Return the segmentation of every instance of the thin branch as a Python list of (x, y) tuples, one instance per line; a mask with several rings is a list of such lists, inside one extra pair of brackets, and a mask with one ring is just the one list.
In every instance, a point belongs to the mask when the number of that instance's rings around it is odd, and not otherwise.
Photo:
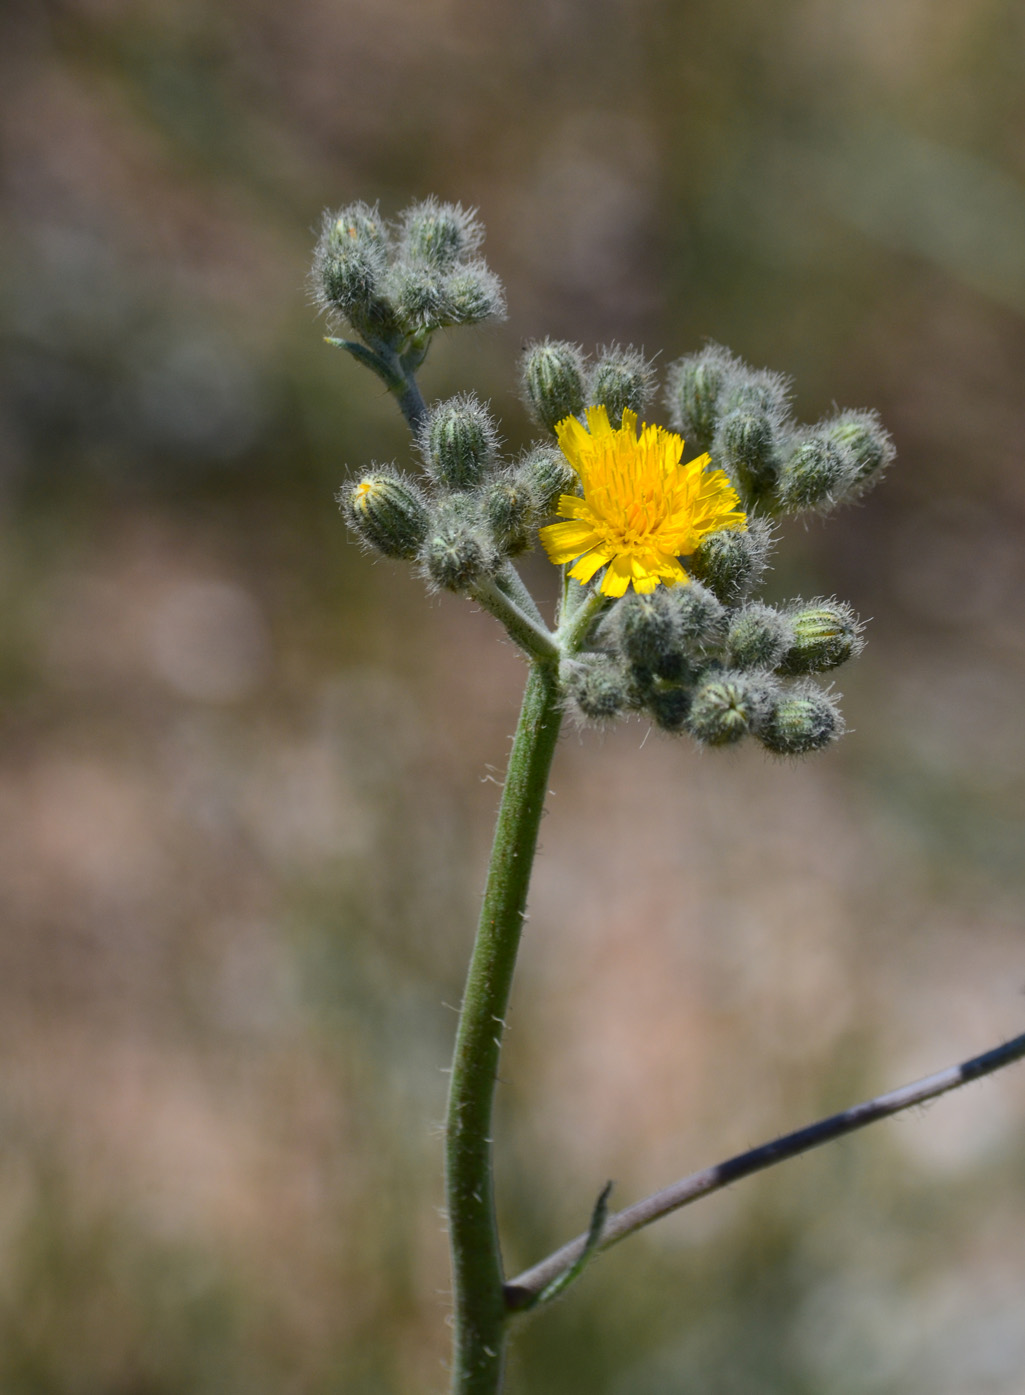
[[(1025, 1058), (1025, 1034), (961, 1064), (855, 1106), (685, 1178), (608, 1218), (598, 1249), (603, 1250), (666, 1215), (732, 1183), (871, 1124), (921, 1104)], [(587, 1246), (588, 1235), (581, 1235), (505, 1285), (506, 1306), (515, 1312), (533, 1306), (539, 1294), (576, 1262)]]
[(573, 599), (572, 609), (567, 608), (561, 618), (554, 634), (565, 654), (575, 654), (583, 647), (596, 620), (611, 603), (611, 599), (600, 593), (596, 587), (592, 590), (581, 588), (575, 593), (570, 593)]
[(491, 579), (477, 583), (469, 595), (504, 625), (511, 638), (534, 659), (550, 663), (559, 659), (561, 651), (554, 638), (543, 623), (539, 624), (521, 610), (518, 604)]
[(534, 622), (546, 628), (544, 618), (533, 597), (512, 562), (507, 561), (495, 577), (495, 584), (507, 596)]
[(331, 336), (325, 336), (324, 342), (333, 347), (341, 348), (380, 377), (390, 391), (397, 393), (406, 389), (406, 379), (394, 362), (394, 356), (386, 357), (377, 351), (357, 342)]

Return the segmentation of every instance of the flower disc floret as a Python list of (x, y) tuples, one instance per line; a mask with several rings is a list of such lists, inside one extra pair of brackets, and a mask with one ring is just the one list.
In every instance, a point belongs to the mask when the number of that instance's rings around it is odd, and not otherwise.
[(586, 429), (576, 417), (567, 417), (555, 426), (558, 443), (581, 483), (584, 496), (561, 494), (557, 511), (564, 521), (540, 529), (541, 540), (553, 564), (575, 563), (568, 574), (586, 585), (603, 566), (607, 569), (598, 589), (607, 596), (621, 597), (631, 584), (637, 593), (651, 593), (660, 583), (669, 586), (690, 580), (678, 558), (691, 555), (706, 535), (726, 529), (746, 530), (747, 522), (738, 497), (724, 471), (709, 469), (708, 454), (682, 465), (683, 438), (656, 425), (641, 425), (638, 435), (636, 412), (624, 409), (620, 428), (612, 427), (605, 406), (587, 408)]

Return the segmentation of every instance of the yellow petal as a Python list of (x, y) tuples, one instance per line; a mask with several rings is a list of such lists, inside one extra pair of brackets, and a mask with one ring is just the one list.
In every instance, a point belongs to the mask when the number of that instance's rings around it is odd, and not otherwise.
[(582, 424), (572, 415), (557, 423), (555, 430), (559, 446), (571, 466), (579, 473), (582, 453), (591, 448), (591, 439)]
[(629, 558), (622, 555), (613, 559), (601, 583), (600, 590), (602, 594), (616, 598), (621, 597), (627, 589), (632, 579), (632, 571)]
[(614, 434), (608, 415), (607, 410), (604, 405), (586, 408), (585, 415), (589, 434), (592, 440)]
[(546, 526), (540, 530), (539, 535), (542, 543), (552, 562), (559, 565), (574, 559), (600, 542), (600, 538), (591, 526), (582, 521), (571, 521)]
[(594, 515), (591, 505), (584, 499), (576, 495), (560, 495), (557, 511), (560, 515), (569, 518), (585, 518), (593, 521)]
[(590, 581), (596, 572), (609, 561), (609, 553), (607, 549), (600, 547), (596, 547), (579, 559), (575, 566), (570, 570), (569, 575), (584, 584)]

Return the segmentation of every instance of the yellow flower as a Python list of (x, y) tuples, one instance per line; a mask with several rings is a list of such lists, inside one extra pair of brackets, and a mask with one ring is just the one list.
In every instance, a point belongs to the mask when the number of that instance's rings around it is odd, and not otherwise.
[(705, 535), (726, 529), (746, 531), (746, 518), (735, 491), (723, 470), (709, 470), (707, 453), (682, 466), (683, 438), (660, 427), (643, 425), (636, 435), (637, 414), (624, 409), (621, 428), (612, 428), (604, 405), (586, 409), (587, 430), (570, 415), (555, 426), (560, 448), (582, 481), (583, 497), (561, 494), (557, 512), (566, 520), (540, 529), (540, 538), (553, 564), (562, 564), (577, 559), (568, 575), (586, 584), (602, 566), (608, 566), (599, 591), (608, 596), (621, 597), (631, 583), (639, 594), (653, 591), (660, 582), (669, 586), (690, 580), (677, 558), (691, 554)]

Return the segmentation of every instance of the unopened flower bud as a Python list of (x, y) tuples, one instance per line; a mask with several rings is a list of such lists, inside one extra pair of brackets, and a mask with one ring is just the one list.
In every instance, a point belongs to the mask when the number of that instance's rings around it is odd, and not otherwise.
[(420, 433), (420, 444), (429, 472), (434, 480), (444, 488), (455, 490), (472, 489), (482, 482), (493, 466), (497, 450), (497, 433), (489, 413), (473, 394), (465, 394), (440, 403), (431, 409)]
[(670, 366), (667, 380), (666, 401), (671, 427), (685, 437), (690, 453), (707, 451), (712, 444), (719, 418), (719, 402), (725, 388), (735, 377), (740, 364), (728, 351), (717, 345), (710, 345), (700, 352), (681, 359)]
[(406, 258), (445, 273), (478, 249), (485, 233), (473, 210), (466, 210), (459, 204), (442, 203), (433, 197), (413, 205), (403, 213), (401, 220), (400, 251)]
[(724, 468), (735, 483), (743, 501), (748, 505), (763, 498), (774, 485), (780, 466), (780, 448), (778, 428), (770, 413), (759, 405), (736, 407), (720, 418), (712, 448), (713, 461)]
[(647, 697), (645, 706), (659, 728), (671, 734), (676, 734), (684, 730), (692, 703), (692, 694), (690, 689), (682, 686), (671, 686), (652, 690)]
[(784, 461), (776, 493), (780, 507), (786, 512), (798, 512), (811, 509), (828, 509), (838, 504), (857, 479), (858, 468), (852, 454), (823, 433), (815, 432), (799, 441)]
[(857, 468), (857, 481), (866, 481), (871, 477), (877, 477), (894, 459), (896, 452), (891, 438), (874, 411), (866, 410), (844, 411), (823, 426), (822, 430), (828, 438), (852, 456)]
[(454, 268), (445, 278), (445, 312), (440, 324), (453, 326), (479, 323), (489, 318), (504, 319), (506, 314), (505, 296), (501, 281), (481, 259)]
[(739, 669), (774, 668), (791, 647), (794, 637), (791, 621), (784, 614), (762, 603), (754, 603), (746, 606), (733, 616), (726, 640), (725, 656), (730, 665)]
[(446, 307), (444, 276), (432, 267), (402, 260), (390, 267), (384, 282), (385, 292), (394, 309), (395, 315), (403, 333), (410, 335), (428, 335), (446, 323), (445, 315)]
[(541, 445), (533, 448), (518, 464), (516, 474), (529, 486), (538, 516), (543, 517), (555, 511), (561, 494), (575, 494), (579, 488), (579, 478), (561, 451), (555, 447)]
[(413, 482), (402, 476), (392, 467), (373, 467), (356, 480), (346, 485), (338, 494), (338, 501), (349, 525), (365, 543), (389, 557), (411, 560), (416, 557), (427, 535), (429, 518), (426, 500)]
[(791, 389), (788, 381), (783, 375), (767, 370), (756, 370), (738, 362), (734, 372), (725, 386), (720, 401), (720, 409), (723, 414), (736, 410), (761, 412), (767, 414), (775, 427), (781, 427), (786, 420)]
[(862, 625), (849, 605), (835, 601), (817, 601), (792, 613), (790, 619), (793, 635), (791, 644), (776, 667), (779, 672), (793, 675), (826, 671), (842, 664), (863, 647)]
[(566, 677), (566, 690), (571, 703), (578, 716), (592, 722), (605, 723), (613, 720), (626, 710), (629, 704), (630, 690), (629, 678), (620, 665), (606, 655), (587, 655), (573, 662)]
[(677, 678), (683, 672), (685, 660), (678, 609), (672, 602), (667, 588), (660, 587), (648, 594), (629, 593), (617, 602), (602, 622), (599, 633), (631, 664), (664, 678)]
[(689, 654), (700, 654), (706, 647), (717, 645), (725, 636), (727, 625), (727, 613), (725, 608), (712, 592), (697, 581), (668, 588), (666, 594), (667, 602), (674, 616), (674, 622), (685, 649)]
[(547, 339), (527, 346), (522, 362), (522, 382), (527, 401), (536, 420), (552, 432), (559, 421), (582, 412), (584, 405), (584, 359), (580, 348), (570, 343)]
[(590, 404), (605, 406), (612, 426), (619, 426), (625, 408), (641, 415), (651, 398), (654, 386), (654, 370), (641, 353), (633, 347), (611, 346), (605, 350), (588, 375), (586, 398)]
[(532, 541), (531, 526), (534, 516), (534, 501), (528, 485), (516, 474), (507, 474), (487, 485), (482, 496), (483, 513), (497, 548), (504, 556), (514, 556), (529, 550)]
[(394, 304), (396, 316), (407, 334), (426, 335), (444, 327), (475, 323), (491, 317), (504, 317), (505, 305), (501, 284), (482, 260), (458, 265), (448, 272), (440, 272), (433, 265), (411, 260), (402, 260), (390, 268), (385, 285), (390, 301)]
[(714, 746), (733, 744), (750, 732), (758, 730), (772, 709), (778, 686), (768, 674), (721, 671), (709, 675), (698, 687), (693, 698), (687, 723), (688, 730), (700, 742)]
[(432, 512), (426, 539), (420, 554), (425, 576), (436, 585), (450, 591), (465, 591), (496, 571), (500, 560), (482, 522), (476, 500), (467, 495), (454, 494), (442, 499)]
[(690, 559), (688, 568), (696, 579), (703, 583), (723, 604), (736, 604), (752, 591), (764, 573), (771, 544), (771, 529), (763, 519), (749, 519), (747, 531), (725, 530), (706, 535)]
[(395, 326), (395, 316), (383, 287), (388, 261), (389, 243), (387, 230), (376, 209), (360, 201), (326, 216), (314, 257), (312, 285), (315, 295), (325, 308), (337, 311), (349, 321), (358, 332), (368, 338), (386, 336)]
[(768, 750), (781, 755), (798, 755), (821, 749), (843, 734), (844, 724), (835, 699), (809, 683), (797, 686), (780, 694), (766, 719), (759, 728), (757, 735)]

